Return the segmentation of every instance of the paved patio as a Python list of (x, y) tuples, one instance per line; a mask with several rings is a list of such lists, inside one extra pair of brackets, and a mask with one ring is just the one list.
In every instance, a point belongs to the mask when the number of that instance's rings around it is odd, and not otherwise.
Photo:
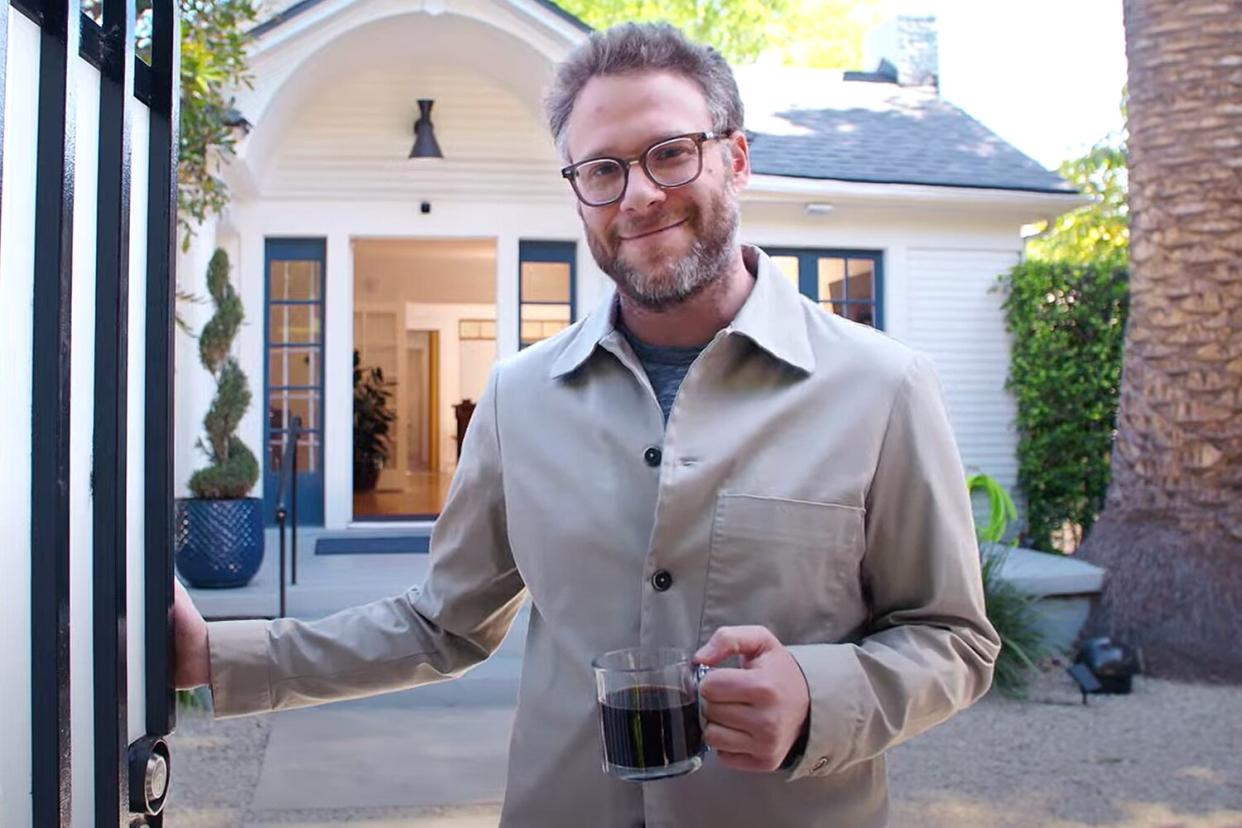
[[(425, 554), (315, 554), (316, 539), (349, 537), (362, 539), (407, 537), (412, 534), (430, 534), (430, 528), (378, 527), (343, 531), (326, 531), (320, 528), (302, 528), (298, 534), (298, 582), (292, 585), (292, 559), (291, 539), (287, 537), (286, 566), (286, 614), (291, 617), (317, 618), (347, 607), (389, 596), (421, 583), (428, 569), (429, 557)], [(274, 617), (279, 614), (279, 536), (276, 529), (265, 531), (265, 554), (260, 569), (248, 585), (234, 589), (188, 589), (197, 606), (206, 618)]]

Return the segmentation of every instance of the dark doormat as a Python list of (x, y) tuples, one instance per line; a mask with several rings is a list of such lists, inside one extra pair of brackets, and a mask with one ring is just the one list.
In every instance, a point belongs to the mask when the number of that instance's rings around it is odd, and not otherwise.
[(315, 554), (425, 554), (429, 552), (430, 537), (425, 535), (394, 535), (378, 537), (323, 537), (316, 539)]

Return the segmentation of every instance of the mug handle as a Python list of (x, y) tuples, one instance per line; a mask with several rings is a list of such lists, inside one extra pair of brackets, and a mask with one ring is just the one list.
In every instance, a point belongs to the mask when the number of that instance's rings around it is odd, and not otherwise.
[[(706, 730), (707, 723), (702, 700), (699, 694), (700, 685), (703, 679), (715, 668), (702, 664), (698, 664), (693, 667), (694, 686), (696, 706), (697, 708), (701, 732)], [(704, 742), (703, 747), (703, 752), (709, 752), (713, 749)]]

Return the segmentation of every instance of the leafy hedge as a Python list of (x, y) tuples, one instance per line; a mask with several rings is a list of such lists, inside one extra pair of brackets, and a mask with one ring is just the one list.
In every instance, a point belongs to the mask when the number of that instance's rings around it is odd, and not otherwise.
[(1084, 535), (1102, 508), (1110, 473), (1110, 455), (1115, 425), (1122, 361), (1123, 333), (1128, 311), (1129, 281), (1124, 261), (1118, 258), (1082, 265), (1028, 260), (1001, 277), (1007, 329), (1014, 335), (1008, 387), (1017, 400), (1019, 487), (1027, 500), (1027, 525), (1022, 539), (1025, 546), (1053, 552), (1052, 533), (1067, 521), (1080, 526)]

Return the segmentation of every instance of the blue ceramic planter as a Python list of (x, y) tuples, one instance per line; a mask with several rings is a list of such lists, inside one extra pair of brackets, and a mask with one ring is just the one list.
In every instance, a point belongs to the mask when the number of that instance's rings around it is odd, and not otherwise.
[(227, 588), (245, 586), (258, 570), (264, 555), (264, 541), (261, 500), (257, 498), (229, 500), (210, 500), (186, 498), (176, 500), (175, 559), (177, 570), (190, 585), (199, 588)]

